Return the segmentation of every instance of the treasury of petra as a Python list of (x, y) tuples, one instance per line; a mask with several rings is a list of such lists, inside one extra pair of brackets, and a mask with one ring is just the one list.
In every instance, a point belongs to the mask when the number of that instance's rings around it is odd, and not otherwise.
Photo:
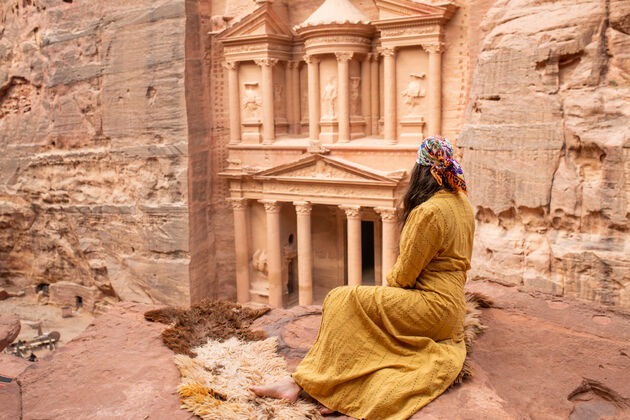
[(422, 137), (438, 133), (452, 141), (464, 170), (477, 223), (470, 281), (483, 280), (619, 307), (630, 308), (630, 125), (629, 2), (621, 0), (540, 3), (532, 0), (244, 0), (82, 1), (6, 0), (0, 8), (0, 288), (63, 306), (79, 304), (97, 314), (118, 301), (187, 305), (208, 297), (268, 303), (275, 307), (321, 303), (328, 290), (343, 284), (380, 285), (396, 258), (400, 223), (397, 212)]
[(446, 57), (445, 38), (456, 36), (456, 29), (447, 31), (447, 23), (457, 9), (455, 3), (435, 6), (407, 1), (376, 1), (369, 18), (348, 0), (326, 0), (306, 19), (293, 27), (275, 12), (270, 1), (258, 1), (257, 8), (219, 34), (228, 75), (229, 121), (228, 167), (220, 174), (228, 180), (234, 215), (234, 235), (236, 246), (236, 279), (238, 300), (267, 302), (277, 308), (294, 301), (306, 306), (321, 301), (329, 290), (340, 285), (381, 284), (397, 257), (397, 206), (405, 185), (404, 181), (419, 140), (424, 134), (442, 132), (442, 85), (456, 92), (464, 87), (442, 82), (443, 62), (457, 61), (457, 48)]

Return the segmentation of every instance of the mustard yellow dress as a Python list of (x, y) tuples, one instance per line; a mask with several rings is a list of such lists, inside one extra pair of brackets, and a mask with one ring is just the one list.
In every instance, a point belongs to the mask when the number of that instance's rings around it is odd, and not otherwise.
[(293, 375), (294, 380), (308, 393), (328, 408), (359, 419), (406, 419), (446, 390), (461, 370), (466, 354), (462, 333), (465, 310), (464, 284), (471, 259), (474, 229), (474, 215), (467, 197), (461, 192), (440, 191), (412, 211), (401, 233), (399, 258), (387, 276), (390, 287), (372, 286), (338, 287), (329, 293), (324, 301), (321, 325), (316, 341)]

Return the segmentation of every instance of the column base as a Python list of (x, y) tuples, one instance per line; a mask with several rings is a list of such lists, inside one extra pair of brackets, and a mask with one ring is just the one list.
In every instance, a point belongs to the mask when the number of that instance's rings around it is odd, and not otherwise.
[(242, 130), (241, 135), (242, 139), (242, 143), (249, 144), (260, 144), (262, 139), (261, 130), (262, 122), (258, 121), (247, 121), (242, 124)]
[(275, 128), (276, 136), (287, 135), (289, 134), (289, 124), (286, 118), (279, 117), (281, 118), (275, 118)]
[(423, 140), (424, 136), (423, 129), (425, 125), (424, 119), (420, 116), (410, 116), (403, 118), (400, 122), (401, 127), (400, 140), (405, 142), (412, 143), (419, 143)]
[(324, 143), (336, 143), (338, 140), (338, 121), (330, 120), (320, 120), (320, 133), (319, 140)]
[(360, 138), (366, 137), (366, 123), (365, 119), (361, 116), (352, 116), (350, 122), (350, 136), (352, 140)]

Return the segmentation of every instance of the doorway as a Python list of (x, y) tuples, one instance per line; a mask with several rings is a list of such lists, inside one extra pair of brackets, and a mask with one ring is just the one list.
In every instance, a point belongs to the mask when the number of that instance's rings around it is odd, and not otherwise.
[(362, 285), (375, 285), (375, 268), (374, 229), (375, 225), (373, 221), (361, 221), (361, 243), (362, 265)]

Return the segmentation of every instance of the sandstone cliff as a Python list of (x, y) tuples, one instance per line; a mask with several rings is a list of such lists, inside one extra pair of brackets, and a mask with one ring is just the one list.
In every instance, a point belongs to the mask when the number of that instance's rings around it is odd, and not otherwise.
[(184, 0), (150, 1), (82, 1), (10, 0), (0, 4), (0, 222), (0, 286), (45, 290), (56, 303), (74, 304), (77, 295), (90, 307), (106, 298), (182, 304), (189, 302), (188, 155), (189, 128), (184, 84), (186, 11)]
[(482, 37), (474, 71), (467, 115), (457, 143), (463, 151), (463, 159), (478, 220), (473, 277), (484, 277), (511, 284), (524, 284), (541, 290), (630, 308), (630, 135), (630, 3), (622, 0), (599, 0), (543, 2), (535, 0), (498, 0), (489, 10), (478, 29)]

